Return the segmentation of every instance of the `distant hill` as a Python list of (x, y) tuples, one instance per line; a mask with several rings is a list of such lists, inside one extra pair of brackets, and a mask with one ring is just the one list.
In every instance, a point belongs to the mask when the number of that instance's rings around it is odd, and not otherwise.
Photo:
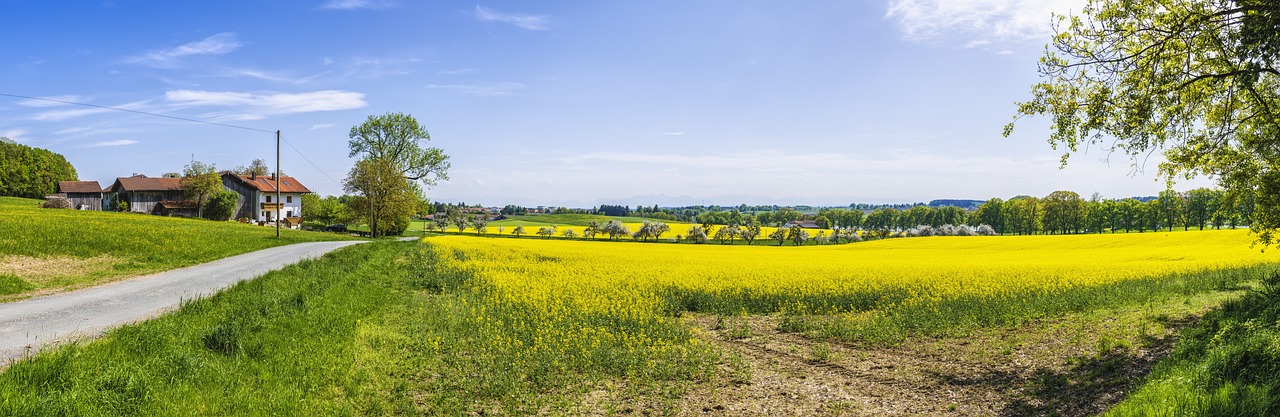
[(950, 206), (959, 207), (968, 210), (975, 210), (985, 202), (984, 200), (954, 199), (937, 199), (929, 202), (928, 207), (943, 207)]

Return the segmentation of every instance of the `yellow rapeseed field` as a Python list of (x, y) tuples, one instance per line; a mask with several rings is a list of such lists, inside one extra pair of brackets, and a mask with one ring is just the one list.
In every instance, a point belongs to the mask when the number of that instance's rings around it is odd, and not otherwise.
[[(1199, 291), (1252, 278), (1236, 274), (1276, 261), (1276, 254), (1249, 247), (1253, 238), (1245, 230), (1052, 236), (936, 237), (896, 239), (841, 245), (807, 246), (724, 246), (713, 244), (614, 243), (535, 238), (505, 239), (447, 236), (425, 238), (441, 267), (470, 276), (492, 304), (513, 308), (557, 341), (587, 335), (594, 337), (633, 337), (626, 327), (670, 326), (686, 310), (722, 314), (781, 312), (789, 316), (823, 316), (823, 322), (798, 329), (835, 328), (833, 334), (855, 338), (891, 337), (918, 330), (927, 333), (1001, 323), (1153, 297), (1160, 294)], [(892, 332), (876, 336), (867, 332)]]

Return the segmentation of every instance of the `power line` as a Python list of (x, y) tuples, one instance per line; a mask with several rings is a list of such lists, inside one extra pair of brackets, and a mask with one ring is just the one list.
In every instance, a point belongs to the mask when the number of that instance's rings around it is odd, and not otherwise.
[[(278, 133), (275, 131), (208, 121), (174, 116), (109, 106), (98, 105), (73, 101), (4, 93), (0, 93), (0, 96), (25, 99), (46, 101), (104, 109), (127, 112), (184, 121), (238, 129), (274, 134)], [(295, 147), (287, 140), (282, 139), (292, 149), (309, 164), (319, 172), (335, 184), (341, 187), (341, 183), (330, 176), (322, 169), (315, 164)]]
[(185, 121), (246, 130), (275, 134), (274, 131), (207, 121), (141, 111), (116, 107), (99, 105), (63, 100), (19, 95), (3, 93), (0, 93), (0, 96), (54, 102), (120, 111)]
[(321, 169), (308, 158), (303, 154), (286, 139), (281, 138), (283, 141), (310, 165), (327, 178), (329, 179), (337, 185), (341, 187), (342, 185), (341, 183), (334, 179)]

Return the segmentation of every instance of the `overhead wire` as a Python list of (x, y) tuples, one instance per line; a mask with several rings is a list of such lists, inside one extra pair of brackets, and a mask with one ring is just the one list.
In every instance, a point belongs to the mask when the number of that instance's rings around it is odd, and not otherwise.
[[(278, 133), (276, 131), (209, 121), (175, 116), (130, 109), (118, 107), (99, 105), (74, 101), (41, 97), (37, 97), (6, 93), (0, 92), (0, 96), (6, 97), (54, 102), (95, 108), (134, 113), (143, 115), (159, 117), (182, 121), (206, 124), (211, 125), (260, 132), (272, 134)], [(305, 161), (323, 175), (337, 185), (341, 187), (341, 183), (330, 176), (322, 169), (315, 164), (293, 145), (288, 140), (281, 138), (287, 145)]]

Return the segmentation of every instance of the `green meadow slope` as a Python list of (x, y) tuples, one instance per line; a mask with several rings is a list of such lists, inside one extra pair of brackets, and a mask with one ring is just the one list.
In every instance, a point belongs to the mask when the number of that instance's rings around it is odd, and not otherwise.
[(183, 267), (271, 247), (301, 242), (350, 239), (336, 234), (283, 230), (277, 240), (274, 229), (229, 222), (163, 217), (139, 214), (38, 208), (40, 200), (0, 197), (0, 213), (4, 214), (0, 226), (0, 302), (89, 286), (122, 278)]

